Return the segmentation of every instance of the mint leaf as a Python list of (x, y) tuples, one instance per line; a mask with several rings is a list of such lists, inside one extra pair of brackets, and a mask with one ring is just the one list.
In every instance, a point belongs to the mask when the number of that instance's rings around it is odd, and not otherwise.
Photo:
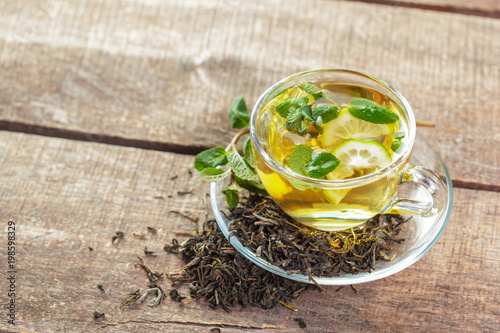
[(229, 184), (222, 192), (226, 197), (226, 203), (227, 201), (229, 207), (232, 208), (236, 208), (239, 202), (239, 192), (238, 190), (234, 188), (233, 184)]
[(292, 102), (291, 103), (291, 99), (288, 99), (278, 104), (275, 108), (277, 113), (281, 116), (285, 118), (287, 117), (289, 110), (290, 107)]
[[(322, 105), (318, 105), (313, 107), (311, 112), (313, 120), (318, 123), (323, 124), (330, 122), (332, 120), (337, 118), (339, 114), (339, 107), (336, 105), (331, 104), (331, 105), (324, 104)], [(320, 117), (321, 117), (321, 121), (318, 121)]]
[(235, 180), (236, 184), (242, 188), (247, 190), (250, 192), (260, 194), (265, 196), (269, 195), (268, 194), (266, 190), (263, 185), (263, 184), (255, 182), (256, 181), (245, 180), (235, 176), (234, 180)]
[(351, 106), (347, 109), (353, 116), (359, 119), (364, 120), (371, 123), (380, 124), (391, 124), (399, 120), (399, 116), (395, 113), (375, 103), (377, 105), (357, 105)]
[(392, 136), (395, 140), (401, 141), (405, 136), (407, 134), (404, 132), (395, 132), (397, 133), (393, 133)]
[(240, 178), (247, 180), (259, 180), (258, 176), (254, 169), (247, 163), (233, 146), (233, 150), (228, 153), (227, 157), (229, 164), (233, 170), (234, 174)]
[(305, 136), (307, 133), (307, 129), (308, 129), (307, 125), (303, 119), (300, 123), (298, 128), (297, 129), (297, 133), (301, 136)]
[(400, 147), (402, 143), (401, 141), (394, 141), (391, 145), (391, 150), (395, 152), (397, 152), (397, 151)]
[(301, 112), (299, 108), (290, 108), (290, 110), (286, 118), (285, 126), (288, 130), (293, 131), (297, 129), (298, 128), (303, 117)]
[(221, 169), (209, 167), (206, 168), (202, 170), (201, 169), (200, 175), (203, 180), (209, 182), (217, 182), (222, 180), (228, 177), (231, 173), (231, 169), (229, 169), (225, 171)]
[(301, 144), (297, 146), (291, 153), (288, 161), (290, 169), (294, 172), (298, 174), (305, 175), (303, 168), (312, 161), (313, 150), (311, 147)]
[(311, 108), (306, 104), (307, 105), (303, 105), (300, 109), (301, 113), (304, 118), (305, 119), (309, 121), (313, 122), (314, 120), (312, 116)]
[(246, 162), (253, 168), (255, 168), (254, 158), (253, 149), (251, 142), (251, 138), (249, 135), (245, 141), (244, 140), (243, 147), (243, 156)]
[(311, 83), (301, 83), (303, 84), (299, 84), (298, 87), (305, 92), (313, 96), (314, 99), (316, 100), (320, 99), (325, 98), (324, 94), (322, 91), (318, 91), (316, 87)]
[(194, 163), (196, 170), (200, 171), (208, 167), (212, 167), (212, 168), (223, 165), (227, 164), (227, 153), (223, 147), (216, 147), (203, 151), (196, 155)]
[(309, 99), (306, 95), (302, 97), (291, 97), (280, 103), (275, 107), (277, 113), (281, 116), (285, 118), (287, 117), (292, 108), (296, 109), (308, 103)]
[(350, 103), (351, 105), (366, 106), (379, 106), (379, 104), (371, 100), (364, 98), (353, 98)]
[(231, 124), (232, 128), (240, 129), (248, 126), (250, 121), (250, 116), (248, 113), (247, 107), (245, 101), (243, 97), (237, 97), (233, 102), (230, 107), (229, 112), (229, 117)]
[(318, 154), (313, 158), (311, 162), (304, 166), (303, 170), (307, 176), (315, 178), (322, 178), (335, 169), (341, 162), (333, 155), (330, 153), (323, 152)]
[(317, 93), (317, 89), (316, 88), (312, 83), (310, 83), (306, 82), (308, 83), (303, 83), (298, 85), (299, 88), (305, 92), (311, 95), (313, 95)]

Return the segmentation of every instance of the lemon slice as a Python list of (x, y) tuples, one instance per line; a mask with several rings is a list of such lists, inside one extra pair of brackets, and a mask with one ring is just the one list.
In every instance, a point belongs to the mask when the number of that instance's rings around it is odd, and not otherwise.
[(269, 195), (273, 198), (278, 200), (282, 200), (284, 196), (288, 193), (292, 191), (292, 187), (287, 184), (282, 180), (278, 174), (274, 173), (267, 174), (262, 172), (258, 172), (261, 181), (265, 187)]
[[(384, 167), (391, 163), (391, 156), (388, 150), (376, 140), (349, 139), (344, 141), (330, 152), (340, 160), (339, 166), (333, 171), (326, 176), (329, 180), (336, 180), (345, 179), (354, 175), (361, 176)], [(325, 196), (333, 205), (338, 205), (351, 189), (350, 188), (335, 190), (322, 190)]]
[(377, 124), (368, 122), (357, 118), (351, 115), (347, 109), (342, 109), (337, 118), (324, 125), (323, 130), (323, 134), (318, 135), (318, 141), (323, 148), (334, 147), (339, 144), (348, 139), (374, 139), (383, 142), (386, 136), (392, 133), (395, 125), (389, 124)]
[(391, 155), (384, 145), (376, 140), (347, 139), (330, 152), (339, 159), (341, 163), (337, 168), (342, 168), (336, 172), (342, 172), (346, 174), (351, 172), (351, 170), (356, 173), (356, 176), (360, 176), (380, 169), (391, 163)]

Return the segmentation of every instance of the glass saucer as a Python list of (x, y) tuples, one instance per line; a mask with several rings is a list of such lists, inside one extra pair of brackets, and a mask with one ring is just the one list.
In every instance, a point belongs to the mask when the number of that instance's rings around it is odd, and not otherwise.
[[(346, 285), (364, 283), (380, 279), (394, 274), (410, 266), (420, 259), (436, 242), (444, 231), (451, 214), (453, 197), (451, 178), (445, 165), (438, 153), (427, 143), (421, 139), (416, 139), (410, 163), (424, 166), (432, 170), (441, 177), (447, 190), (442, 196), (443, 208), (435, 217), (425, 217), (413, 216), (408, 222), (403, 225), (400, 236), (406, 240), (400, 244), (394, 246), (396, 257), (390, 261), (377, 261), (374, 269), (370, 272), (355, 274), (342, 274), (330, 277), (313, 277), (316, 282), (323, 285)], [(288, 274), (280, 268), (259, 257), (247, 247), (243, 246), (236, 236), (228, 234), (228, 220), (220, 210), (227, 210), (227, 205), (219, 187), (224, 185), (216, 183), (211, 183), (210, 191), (211, 205), (218, 225), (225, 237), (229, 240), (233, 247), (249, 260), (266, 270), (283, 277), (305, 283), (312, 283), (308, 275), (296, 274)], [(427, 191), (419, 186), (413, 186), (411, 182), (402, 184), (399, 193), (401, 197), (430, 201), (430, 196)]]

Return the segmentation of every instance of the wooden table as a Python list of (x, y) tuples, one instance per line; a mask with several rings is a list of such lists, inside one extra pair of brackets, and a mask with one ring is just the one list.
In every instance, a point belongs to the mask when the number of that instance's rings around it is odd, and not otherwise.
[[(209, 332), (218, 327), (221, 332), (389, 332), (500, 332), (500, 117), (500, 4), (494, 0), (380, 0), (376, 1), (286, 0), (245, 1), (225, 0), (156, 1), (152, 0), (3, 0), (0, 7), (0, 176), (1, 332)], [(192, 170), (194, 154), (208, 147), (226, 145), (234, 133), (227, 120), (227, 108), (235, 96), (244, 95), (250, 107), (269, 85), (292, 73), (313, 68), (347, 68), (371, 73), (391, 83), (409, 99), (418, 119), (436, 121), (434, 128), (419, 128), (420, 134), (435, 146), (449, 168), (455, 188), (453, 213), (445, 232), (428, 254), (409, 268), (388, 278), (356, 286), (360, 294), (354, 294), (350, 288), (327, 287), (327, 294), (309, 292), (293, 303), (298, 313), (281, 306), (268, 311), (252, 308), (236, 308), (230, 313), (210, 309), (204, 301), (179, 304), (167, 299), (157, 307), (119, 308), (119, 302), (127, 293), (148, 286), (144, 273), (135, 263), (145, 247), (158, 253), (156, 257), (143, 257), (148, 266), (162, 272), (174, 272), (182, 266), (181, 258), (161, 250), (178, 232), (195, 230), (211, 215), (207, 195), (208, 188)], [(15, 263), (10, 270), (7, 264), (9, 220), (15, 223)], [(8, 323), (9, 300), (15, 299), (15, 326)], [(15, 296), (7, 296), (12, 281), (7, 280), (13, 273)], [(116, 243), (110, 241), (118, 230), (126, 235)], [(308, 327), (303, 331), (294, 319), (303, 317)], [(105, 312), (104, 318), (93, 319), (93, 311)], [(173, 210), (200, 219), (196, 223)], [(146, 233), (145, 239), (134, 237), (132, 233)], [(157, 233), (148, 233), (147, 226), (156, 227)], [(161, 282), (168, 289), (168, 279)]]

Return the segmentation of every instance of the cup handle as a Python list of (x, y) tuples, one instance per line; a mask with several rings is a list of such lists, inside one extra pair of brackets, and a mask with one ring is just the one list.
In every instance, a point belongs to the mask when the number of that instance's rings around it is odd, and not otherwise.
[(395, 197), (390, 206), (384, 213), (391, 213), (413, 215), (418, 215), (424, 217), (430, 217), (436, 215), (442, 208), (445, 202), (444, 193), (447, 191), (445, 185), (439, 176), (432, 171), (422, 166), (408, 164), (402, 173), (399, 179), (399, 184), (409, 181), (417, 183), (425, 187), (432, 197), (432, 201), (427, 202)]

